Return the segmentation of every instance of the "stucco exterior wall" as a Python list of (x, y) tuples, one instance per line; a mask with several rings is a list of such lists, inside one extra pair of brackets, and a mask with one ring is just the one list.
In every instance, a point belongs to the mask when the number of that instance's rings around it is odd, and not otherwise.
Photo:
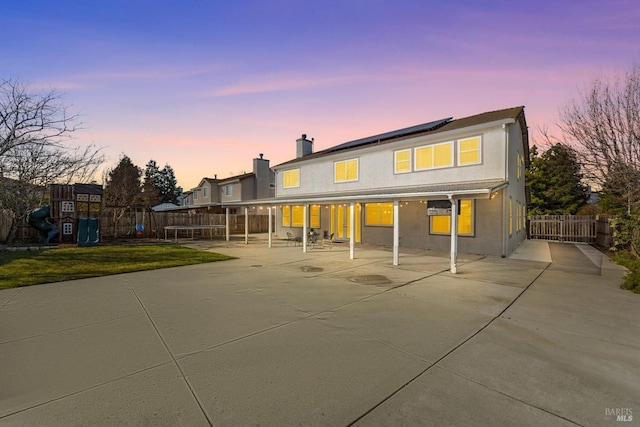
[[(458, 236), (458, 252), (485, 254), (500, 256), (502, 252), (502, 241), (501, 237), (502, 221), (502, 198), (499, 194), (493, 200), (479, 199), (475, 201), (474, 228), (475, 236)], [(437, 235), (429, 233), (429, 218), (426, 213), (426, 205), (418, 202), (409, 202), (402, 205), (399, 209), (400, 213), (399, 230), (399, 241), (400, 247), (438, 250), (449, 252), (451, 240), (450, 235)], [(388, 246), (393, 246), (393, 227), (368, 226), (363, 223), (362, 232), (363, 242)]]
[[(219, 188), (220, 200), (222, 203), (227, 202), (241, 201), (242, 193), (242, 187), (240, 181), (229, 183), (221, 183)], [(231, 195), (227, 195), (224, 188), (228, 185), (231, 186)]]
[[(335, 192), (364, 191), (374, 188), (384, 189), (438, 183), (448, 183), (478, 181), (501, 179), (504, 177), (504, 132), (500, 126), (491, 128), (471, 129), (434, 135), (426, 137), (410, 138), (396, 142), (379, 146), (372, 146), (358, 150), (337, 153), (279, 168), (276, 175), (276, 193), (278, 197), (324, 194)], [(410, 148), (431, 144), (450, 141), (478, 135), (482, 135), (482, 161), (479, 165), (459, 166), (397, 174), (394, 173), (394, 150)], [(359, 163), (358, 181), (338, 183), (334, 183), (334, 162), (357, 158)], [(283, 189), (283, 171), (300, 167), (300, 187)], [(454, 144), (454, 159), (458, 148)]]
[[(506, 197), (504, 201), (505, 209), (507, 215), (505, 215), (505, 232), (508, 237), (506, 246), (507, 256), (513, 252), (526, 238), (526, 226), (517, 231), (517, 201), (526, 207), (525, 184), (525, 165), (522, 164), (521, 175), (519, 179), (517, 167), (518, 159), (518, 155), (523, 156), (527, 154), (523, 145), (522, 131), (518, 122), (508, 125), (509, 151), (508, 155), (509, 161), (508, 175), (509, 185), (506, 190)], [(509, 235), (508, 223), (509, 219), (508, 213), (509, 207), (509, 196), (513, 202), (512, 205), (512, 216), (514, 223), (512, 233)]]

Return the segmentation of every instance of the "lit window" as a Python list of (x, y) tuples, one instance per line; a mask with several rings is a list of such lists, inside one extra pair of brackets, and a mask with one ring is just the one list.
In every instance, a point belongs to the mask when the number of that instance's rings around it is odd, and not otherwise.
[(394, 173), (402, 173), (411, 172), (411, 152), (410, 148), (405, 150), (399, 150), (394, 152)]
[(291, 226), (294, 227), (301, 227), (305, 224), (303, 224), (304, 218), (304, 207), (300, 205), (296, 205), (291, 207)]
[(481, 161), (481, 140), (479, 136), (470, 138), (462, 139), (458, 141), (458, 165), (466, 165), (479, 164)]
[(514, 218), (513, 217), (513, 202), (511, 196), (509, 199), (509, 235), (512, 235), (513, 233)]
[(294, 169), (292, 170), (284, 171), (283, 178), (283, 188), (294, 188), (300, 186), (300, 169)]
[[(474, 236), (474, 204), (473, 200), (460, 200), (459, 205), (459, 210), (457, 219), (458, 223), (458, 234), (465, 236)], [(450, 234), (451, 230), (451, 217), (448, 215), (436, 215), (434, 216), (430, 216), (430, 234)]]
[(381, 225), (385, 226), (389, 225), (393, 225), (393, 203), (367, 203), (365, 206), (365, 223), (367, 226), (376, 225)]
[(311, 205), (310, 208), (310, 227), (313, 228), (320, 228), (320, 212), (321, 210), (319, 205)]
[(282, 223), (283, 227), (290, 227), (291, 225), (291, 213), (290, 206), (283, 206), (282, 209)]
[(447, 143), (434, 144), (426, 146), (415, 148), (414, 170), (420, 170), (447, 167), (453, 166), (453, 142), (445, 142)]
[(524, 157), (518, 152), (517, 153), (517, 178), (519, 181), (522, 177), (522, 170), (524, 161)]
[(341, 182), (345, 182), (354, 181), (358, 180), (358, 159), (349, 159), (351, 160), (340, 161), (334, 163), (334, 174), (336, 183)]

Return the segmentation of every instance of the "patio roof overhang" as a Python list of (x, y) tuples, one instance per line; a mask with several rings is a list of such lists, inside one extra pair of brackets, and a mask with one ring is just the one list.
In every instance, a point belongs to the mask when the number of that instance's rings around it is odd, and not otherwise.
[(438, 184), (427, 186), (397, 188), (335, 193), (330, 193), (285, 197), (279, 197), (232, 202), (220, 203), (221, 207), (266, 206), (299, 204), (337, 204), (351, 202), (378, 202), (423, 200), (446, 199), (451, 198), (460, 199), (464, 198), (475, 199), (488, 199), (495, 192), (508, 186), (508, 182), (503, 180), (476, 182), (453, 184)]

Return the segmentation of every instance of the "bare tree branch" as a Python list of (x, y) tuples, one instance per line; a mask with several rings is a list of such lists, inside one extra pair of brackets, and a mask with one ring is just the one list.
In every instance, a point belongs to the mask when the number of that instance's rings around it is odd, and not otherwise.
[(558, 125), (569, 139), (575, 142), (585, 174), (590, 181), (625, 198), (628, 215), (635, 208), (640, 208), (640, 133), (640, 65), (635, 65), (627, 73), (609, 78), (596, 78), (588, 88), (568, 104), (561, 113)]

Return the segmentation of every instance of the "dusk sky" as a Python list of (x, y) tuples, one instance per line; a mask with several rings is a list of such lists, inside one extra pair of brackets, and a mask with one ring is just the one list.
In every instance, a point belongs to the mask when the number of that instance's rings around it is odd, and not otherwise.
[(80, 113), (84, 129), (75, 134), (75, 143), (103, 146), (107, 167), (114, 167), (123, 153), (141, 168), (152, 158), (161, 166), (168, 162), (174, 169), (179, 183), (186, 190), (196, 186), (202, 177), (225, 177), (251, 171), (252, 159), (263, 153), (273, 166), (295, 157), (295, 141), (303, 133), (314, 138), (317, 151), (343, 142), (447, 117), (458, 118), (493, 110), (524, 105), (530, 130), (552, 125), (560, 109), (596, 76), (629, 69), (640, 60), (640, 2), (636, 0), (532, 1), (409, 1), (401, 0), (283, 1), (43, 0), (1, 0), (0, 25), (3, 33), (0, 78), (16, 78), (38, 89), (58, 89), (72, 112)]

